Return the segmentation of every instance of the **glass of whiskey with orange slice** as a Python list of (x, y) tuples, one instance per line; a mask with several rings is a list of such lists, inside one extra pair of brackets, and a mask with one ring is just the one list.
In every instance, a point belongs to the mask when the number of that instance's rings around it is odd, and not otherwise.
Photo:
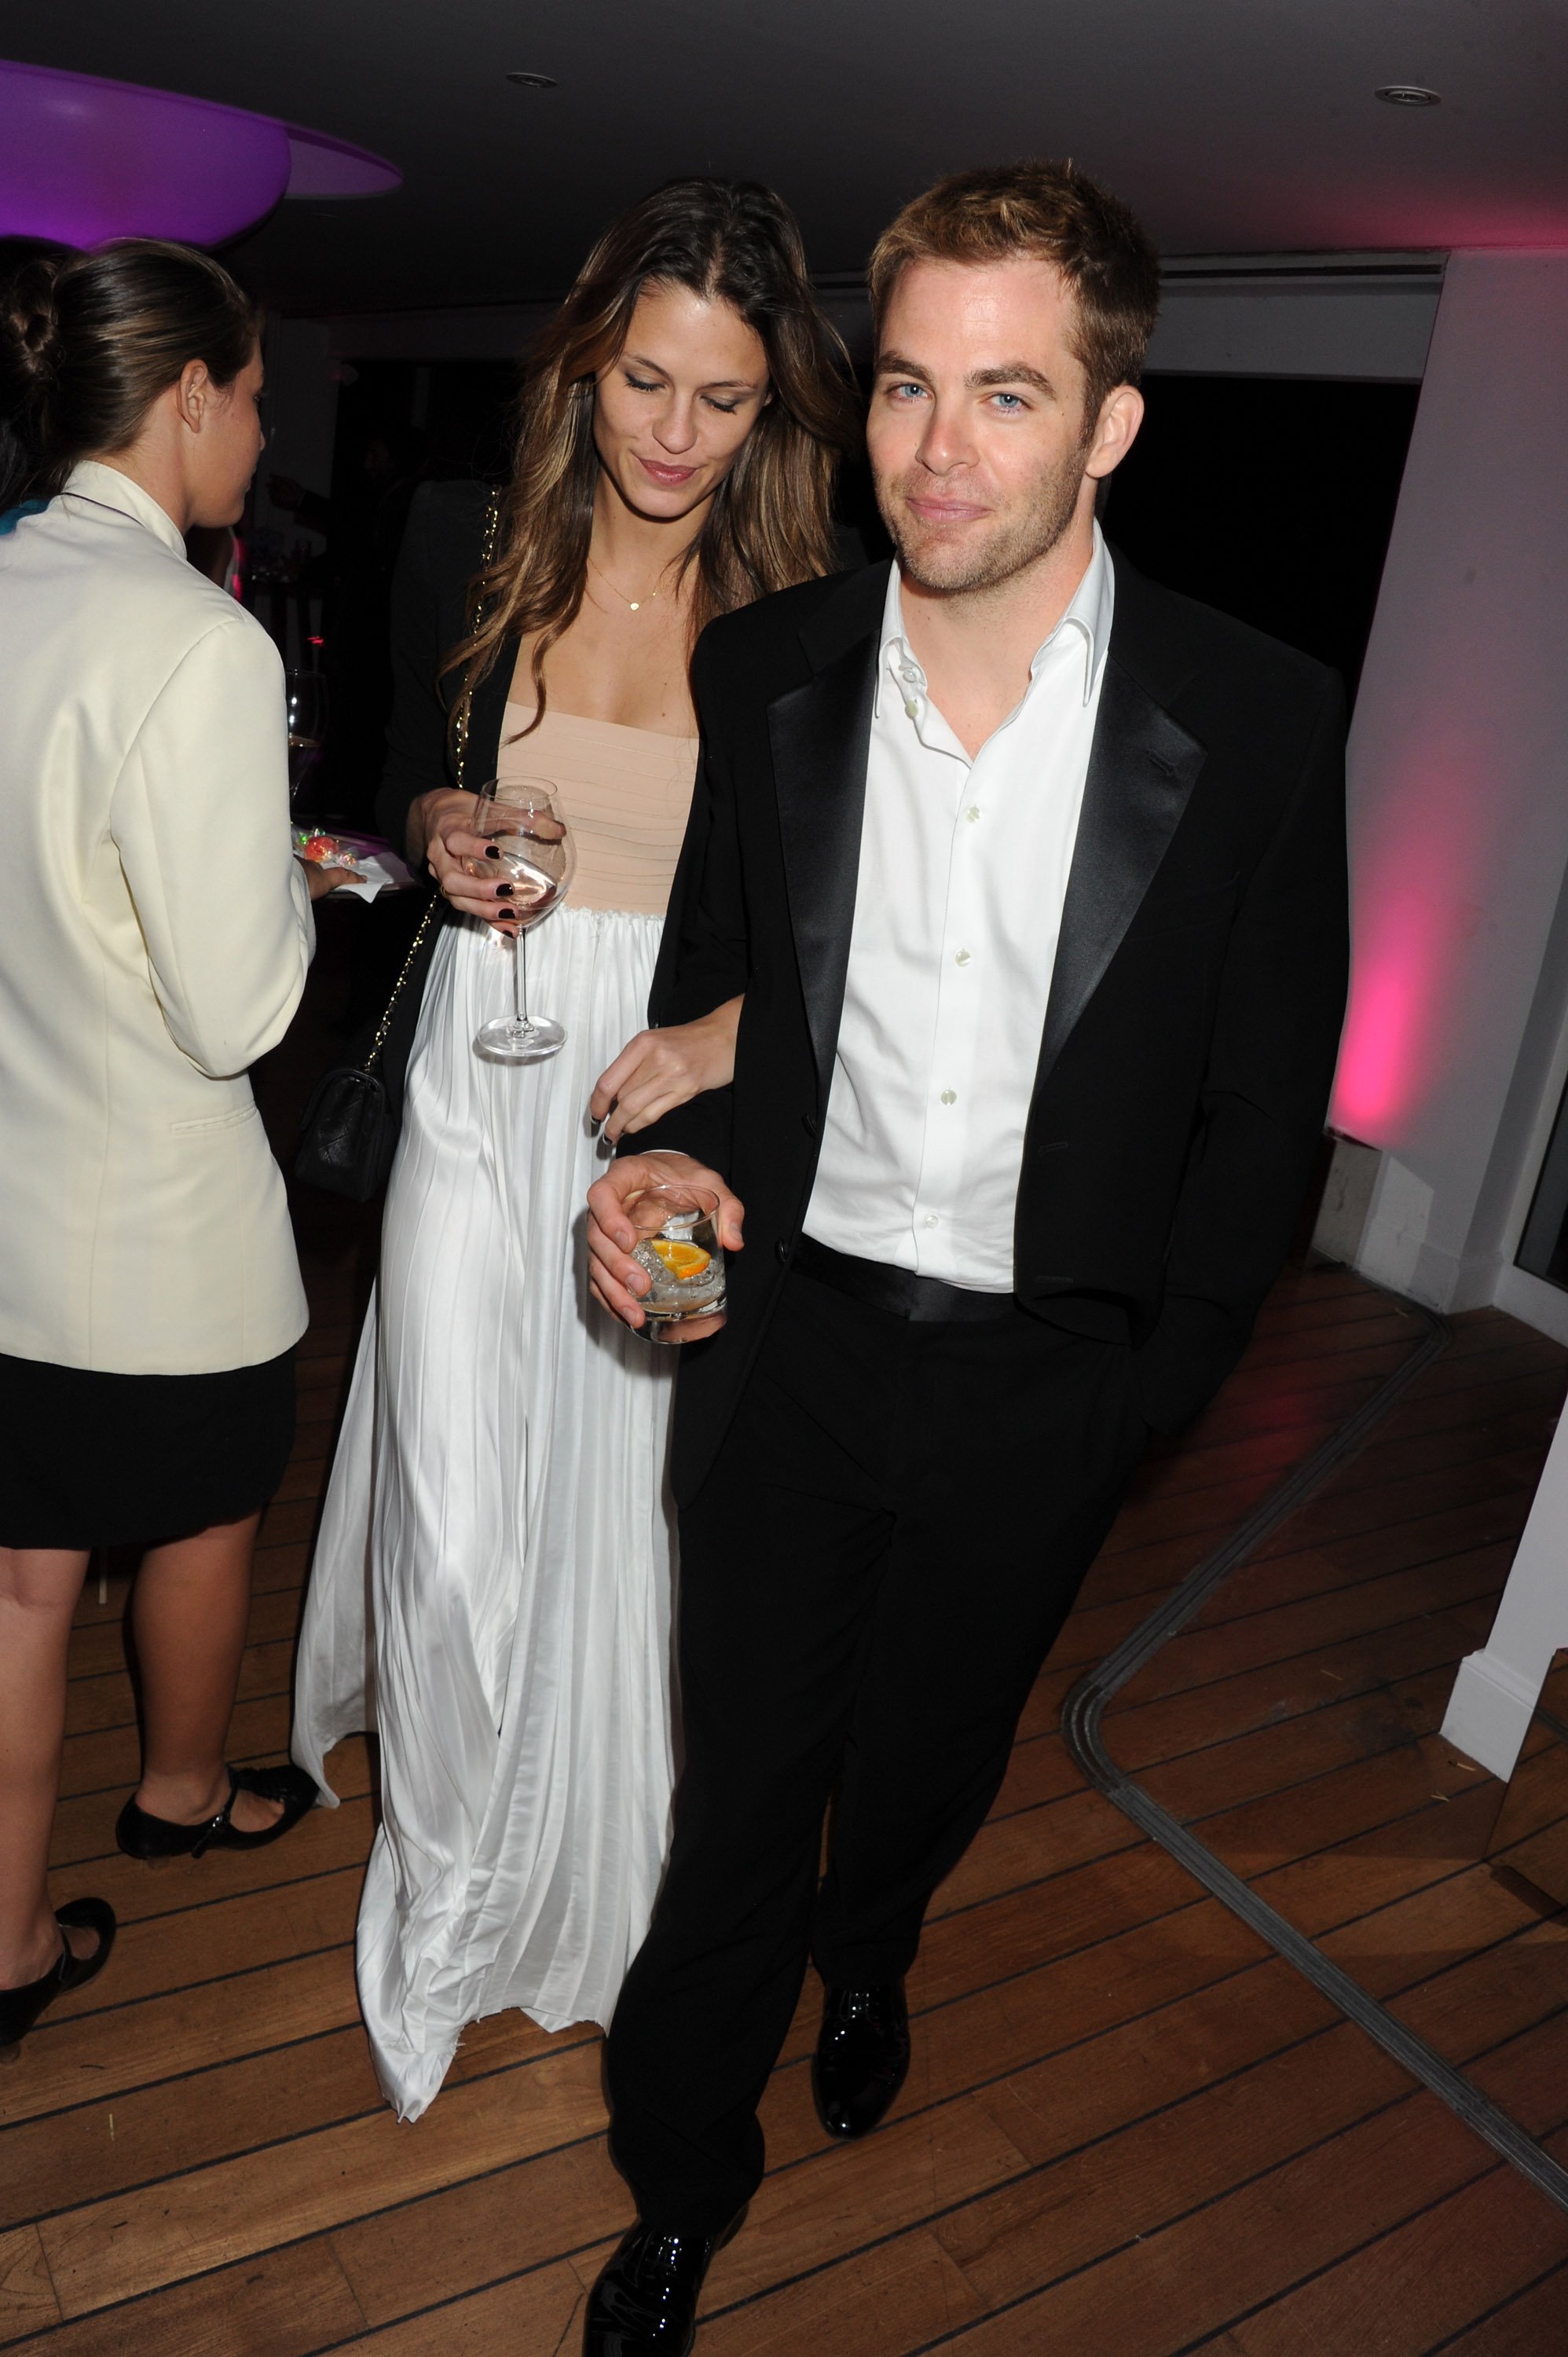
[(650, 1183), (624, 1207), (639, 1236), (632, 1254), (650, 1276), (650, 1290), (640, 1297), (647, 1321), (639, 1330), (651, 1342), (671, 1342), (700, 1338), (688, 1330), (701, 1321), (703, 1336), (723, 1326), (725, 1297), (725, 1258), (717, 1235), (718, 1199), (712, 1191), (677, 1180)]

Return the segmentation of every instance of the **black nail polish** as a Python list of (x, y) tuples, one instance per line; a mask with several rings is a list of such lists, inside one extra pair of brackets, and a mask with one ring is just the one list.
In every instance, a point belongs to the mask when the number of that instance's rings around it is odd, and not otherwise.
[(493, 860), (499, 860), (500, 853), (498, 847), (494, 845), (487, 845), (485, 856)]
[(513, 895), (514, 888), (511, 883), (501, 883), (495, 888), (498, 898), (509, 898)]

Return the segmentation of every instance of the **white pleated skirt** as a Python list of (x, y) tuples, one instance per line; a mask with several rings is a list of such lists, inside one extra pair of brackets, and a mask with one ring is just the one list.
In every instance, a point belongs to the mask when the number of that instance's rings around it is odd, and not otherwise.
[(294, 1758), (325, 1784), (323, 1757), (345, 1734), (374, 1727), (380, 1736), (382, 1818), (368, 1867), (356, 1943), (360, 1995), (381, 2086), (402, 2118), (417, 2118), (438, 2091), (466, 2023), (515, 2006), (551, 2030), (587, 2018), (607, 2026), (624, 1974), (646, 1931), (665, 1853), (671, 1793), (670, 1620), (674, 1539), (666, 1480), (673, 1364), (596, 1308), (587, 1296), (585, 1192), (606, 1164), (585, 1111), (593, 1082), (644, 1022), (661, 919), (565, 905), (529, 936), (531, 1008), (564, 1023), (567, 1045), (547, 1063), (506, 1069), (476, 1059), (469, 1043), (481, 1022), (510, 1009), (509, 952), (485, 927), (450, 927), (435, 952), (410, 1067), (404, 1123), (389, 1189), (378, 1290), (363, 1333), (310, 1578), (296, 1680)]

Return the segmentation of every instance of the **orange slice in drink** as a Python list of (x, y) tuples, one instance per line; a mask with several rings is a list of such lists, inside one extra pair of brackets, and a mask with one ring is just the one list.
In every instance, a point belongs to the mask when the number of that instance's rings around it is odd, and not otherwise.
[(656, 1237), (650, 1239), (651, 1249), (678, 1282), (691, 1281), (709, 1266), (712, 1256), (708, 1252), (692, 1243)]

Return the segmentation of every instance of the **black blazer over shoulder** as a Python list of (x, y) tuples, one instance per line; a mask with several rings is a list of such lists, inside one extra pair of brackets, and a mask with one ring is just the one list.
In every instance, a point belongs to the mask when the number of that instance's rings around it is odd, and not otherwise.
[[(1115, 556), (1113, 627), (1026, 1135), (1015, 1227), (1015, 1292), (1039, 1318), (1132, 1346), (1138, 1393), (1151, 1423), (1171, 1431), (1191, 1419), (1235, 1362), (1283, 1257), (1320, 1136), (1343, 1012), (1348, 960), (1342, 693), (1337, 676), (1296, 651), (1146, 580)], [(726, 1330), (687, 1354), (679, 1392), (674, 1471), (678, 1494), (690, 1498), (705, 1475), (766, 1324), (807, 1211), (833, 1063), (855, 902), (865, 775), (886, 565), (788, 590), (714, 622), (699, 643), (693, 679), (703, 740), (697, 789), (650, 1001), (654, 1023), (686, 1020), (744, 991), (734, 1086), (682, 1106), (631, 1144), (682, 1147), (725, 1171), (746, 1205), (746, 1248), (734, 1261)]]
[[(422, 794), (456, 782), (450, 716), (459, 673), (438, 674), (445, 657), (466, 633), (467, 587), (481, 566), (487, 513), (493, 495), (484, 484), (463, 481), (424, 483), (414, 494), (392, 587), (391, 640), (394, 689), (387, 736), (387, 755), (376, 803), (377, 824), (397, 850), (403, 848), (410, 806)], [(469, 786), (495, 773), (510, 670), (504, 661), (494, 667), (475, 695), (464, 771)]]

